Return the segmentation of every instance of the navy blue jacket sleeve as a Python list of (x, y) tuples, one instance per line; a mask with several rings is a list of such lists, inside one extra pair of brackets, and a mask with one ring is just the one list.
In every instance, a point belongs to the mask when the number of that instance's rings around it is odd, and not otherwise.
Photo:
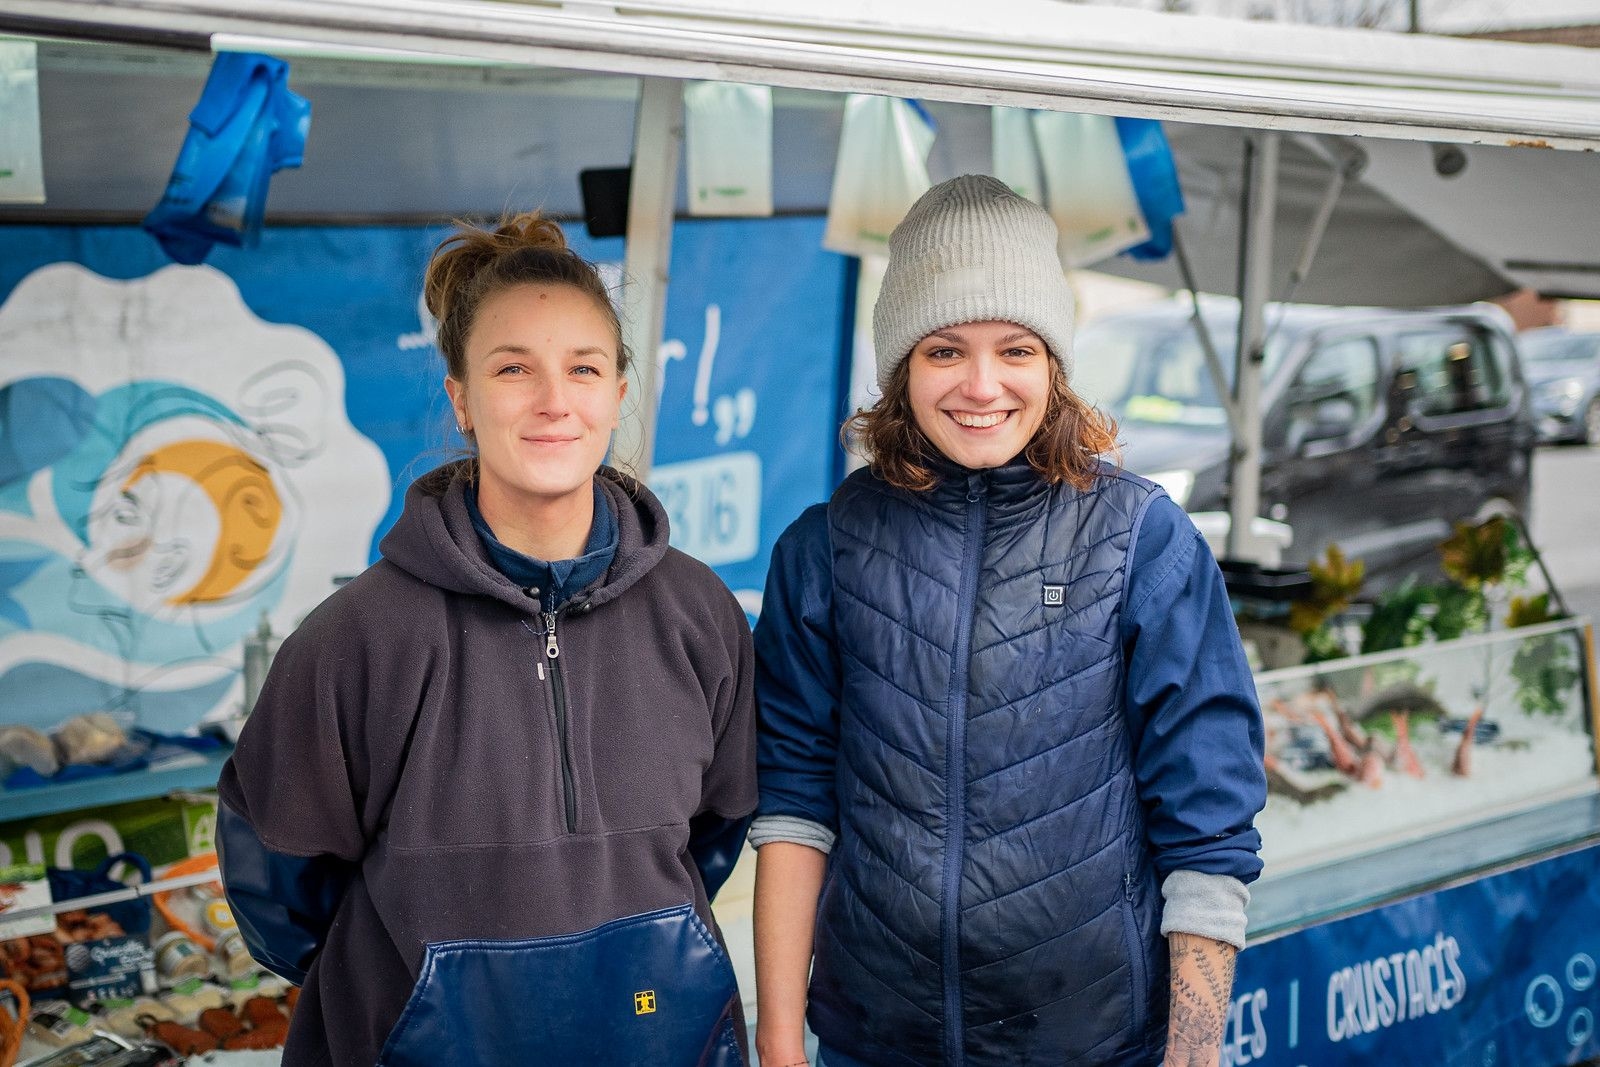
[(709, 811), (690, 820), (689, 851), (701, 877), (708, 901), (712, 900), (730, 875), (739, 858), (755, 813), (739, 818), (728, 818)]
[(838, 831), (835, 771), (838, 744), (840, 672), (831, 619), (832, 566), (826, 504), (810, 507), (781, 535), (772, 556), (760, 618), (755, 630), (756, 690), (759, 720), (758, 765), (760, 796), (758, 816), (783, 815), (806, 819)]
[(708, 900), (712, 900), (731, 873), (740, 856), (756, 805), (756, 716), (754, 698), (754, 653), (745, 610), (708, 570), (706, 580), (717, 584), (725, 615), (720, 631), (726, 646), (730, 669), (715, 693), (712, 710), (716, 744), (712, 761), (704, 775), (699, 809), (690, 820), (688, 850), (699, 873)]
[(387, 797), (387, 783), (375, 790), (364, 722), (352, 713), (363, 706), (368, 677), (326, 654), (314, 626), (308, 623), (284, 642), (233, 753), (219, 776), (217, 844), (223, 885), (248, 948), (259, 962), (292, 981), (303, 981), (367, 846), (362, 812), (375, 793)]
[(1224, 875), (1250, 882), (1260, 874), (1260, 837), (1252, 822), (1266, 801), (1263, 722), (1221, 572), (1200, 534), (1179, 507), (1165, 496), (1157, 496), (1145, 510), (1138, 525), (1122, 623), (1126, 668), (1126, 700), (1135, 748), (1135, 773), (1147, 817), (1148, 834), (1157, 870), (1164, 877), (1177, 869)]
[(216, 842), (220, 861), (226, 873), (225, 890), (231, 910), (251, 955), (263, 966), (295, 984), (303, 984), (312, 961), (321, 946), (348, 885), (353, 865), (328, 855), (301, 857), (275, 851), (265, 844), (248, 821), (224, 802), (218, 804)]

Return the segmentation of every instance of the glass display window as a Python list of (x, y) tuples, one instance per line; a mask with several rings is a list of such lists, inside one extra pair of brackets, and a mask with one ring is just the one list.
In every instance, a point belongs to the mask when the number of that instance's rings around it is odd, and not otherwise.
[(1600, 789), (1594, 744), (1595, 706), (1592, 655), (1586, 624), (1569, 620), (1259, 674), (1256, 681), (1265, 721), (1269, 802), (1257, 821), (1269, 877), (1380, 850)]

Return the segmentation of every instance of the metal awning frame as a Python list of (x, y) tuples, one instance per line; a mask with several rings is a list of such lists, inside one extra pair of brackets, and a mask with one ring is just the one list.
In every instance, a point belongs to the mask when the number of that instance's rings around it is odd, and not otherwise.
[[(257, 45), (416, 60), (538, 65), (666, 78), (747, 81), (783, 87), (1122, 115), (1257, 128), (1577, 149), (1600, 149), (1600, 72), (1582, 49), (1230, 21), (1012, 0), (975, 14), (958, 15), (952, 5), (933, 2), (860, 4), (823, 0), (785, 11), (781, 5), (642, 0), (624, 6), (597, 2), (508, 3), (501, 0), (10, 0), (0, 18), (0, 30), (45, 35)], [(1006, 13), (1034, 15), (1037, 24), (1007, 28)]]

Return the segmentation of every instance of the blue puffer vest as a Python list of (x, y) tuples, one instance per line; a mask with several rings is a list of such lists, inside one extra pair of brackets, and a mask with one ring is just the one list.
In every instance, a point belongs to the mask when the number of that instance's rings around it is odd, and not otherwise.
[(848, 478), (830, 502), (834, 621), (842, 671), (837, 781), (841, 829), (821, 898), (810, 1010), (811, 1025), (825, 1044), (874, 1064), (1147, 1064), (1159, 1061), (1165, 1021), (1166, 958), (1159, 932), (1159, 896), (1131, 765), (1131, 744), (1123, 710), (1123, 658), (1118, 626), (1136, 518), (1156, 488), (1108, 467), (1090, 492), (1046, 485), (1024, 463), (982, 473), (960, 472), (925, 494), (896, 490), (865, 471)]

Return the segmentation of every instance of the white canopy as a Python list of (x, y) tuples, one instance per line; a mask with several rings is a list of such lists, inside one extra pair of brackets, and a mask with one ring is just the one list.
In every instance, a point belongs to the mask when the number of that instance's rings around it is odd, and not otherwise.
[(603, 2), (515, 3), (492, 0), (8, 0), (0, 28), (35, 34), (100, 35), (154, 41), (273, 38), (269, 50), (310, 49), (353, 55), (385, 48), (404, 54), (669, 77), (751, 81), (784, 86), (1083, 111), (1248, 127), (1443, 141), (1582, 149), (1600, 147), (1600, 65), (1583, 49), (1274, 24), (1116, 10), (1041, 0), (779, 0), (772, 2), (637, 0), (622, 7)]

